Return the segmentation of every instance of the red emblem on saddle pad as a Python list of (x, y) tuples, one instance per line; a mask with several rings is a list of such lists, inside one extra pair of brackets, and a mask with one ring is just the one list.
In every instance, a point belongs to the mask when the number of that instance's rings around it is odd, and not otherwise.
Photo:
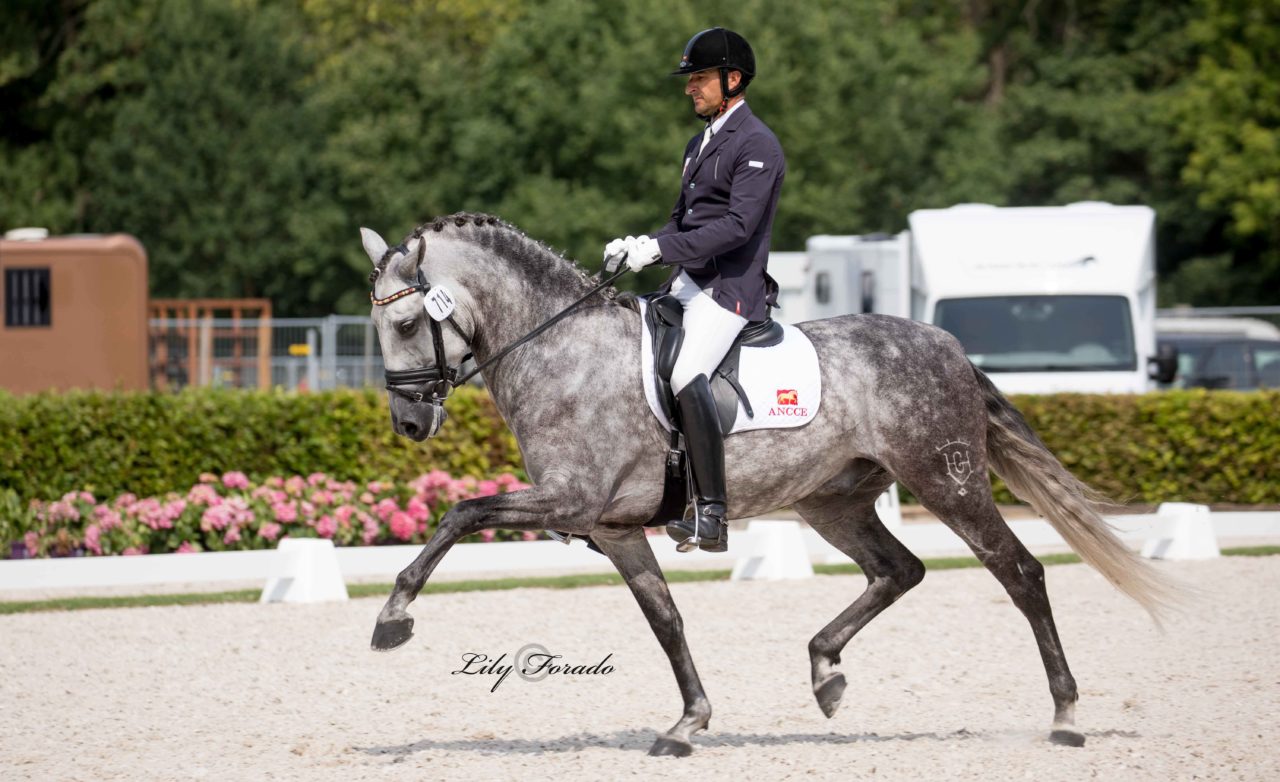
[(796, 389), (777, 389), (777, 403), (780, 405), (798, 405), (798, 394)]

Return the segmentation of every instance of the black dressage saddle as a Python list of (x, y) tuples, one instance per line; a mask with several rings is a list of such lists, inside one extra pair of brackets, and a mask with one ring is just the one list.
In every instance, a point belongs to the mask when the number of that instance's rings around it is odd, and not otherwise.
[[(740, 400), (748, 417), (754, 418), (754, 413), (747, 396), (738, 379), (738, 369), (742, 347), (772, 347), (782, 342), (784, 336), (783, 325), (769, 318), (765, 320), (749, 322), (742, 330), (710, 379), (722, 432), (728, 434), (736, 419), (737, 405)], [(665, 294), (647, 298), (646, 317), (651, 337), (655, 368), (654, 380), (660, 405), (667, 420), (678, 427), (675, 398), (670, 386), (670, 378), (683, 341), (684, 331), (682, 326), (683, 308), (675, 296)]]
[[(663, 496), (658, 511), (644, 526), (661, 527), (684, 516), (689, 503), (690, 479), (675, 397), (670, 386), (670, 378), (684, 338), (683, 307), (675, 296), (668, 294), (652, 294), (641, 298), (646, 301), (645, 316), (650, 334), (655, 370), (652, 380), (661, 409), (673, 428), (665, 463)], [(737, 405), (740, 400), (748, 417), (754, 417), (754, 412), (737, 376), (742, 347), (774, 347), (784, 340), (783, 324), (768, 318), (762, 321), (750, 321), (742, 330), (709, 380), (722, 432), (729, 433), (736, 419)], [(554, 531), (552, 537), (568, 544), (571, 537)], [(601, 551), (588, 536), (588, 546), (595, 551)]]
[[(683, 517), (689, 500), (688, 468), (675, 398), (670, 385), (670, 378), (684, 338), (683, 319), (684, 310), (677, 298), (669, 294), (654, 294), (645, 298), (646, 304), (645, 315), (650, 333), (655, 372), (652, 380), (661, 409), (673, 428), (666, 460), (663, 498), (658, 511), (645, 526), (664, 526), (672, 520)], [(782, 342), (784, 335), (783, 325), (768, 317), (762, 321), (749, 322), (740, 333), (709, 380), (722, 432), (728, 434), (735, 422), (739, 400), (748, 417), (754, 417), (754, 412), (737, 376), (742, 347), (772, 347)]]

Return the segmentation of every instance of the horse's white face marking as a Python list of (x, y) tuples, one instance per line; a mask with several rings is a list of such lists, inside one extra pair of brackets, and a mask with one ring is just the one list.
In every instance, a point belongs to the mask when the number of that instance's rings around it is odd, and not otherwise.
[(974, 472), (969, 451), (969, 443), (961, 440), (952, 440), (934, 449), (943, 456), (948, 476), (960, 487), (958, 492), (961, 496), (968, 494), (964, 486)]

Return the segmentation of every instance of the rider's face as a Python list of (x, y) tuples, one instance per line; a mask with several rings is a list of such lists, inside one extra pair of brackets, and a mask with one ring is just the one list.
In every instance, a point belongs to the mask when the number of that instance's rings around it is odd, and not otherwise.
[[(684, 92), (692, 98), (696, 115), (716, 114), (723, 100), (718, 69), (708, 69), (690, 74)], [(729, 86), (732, 90), (737, 84), (741, 77), (738, 71), (730, 71), (728, 75)]]

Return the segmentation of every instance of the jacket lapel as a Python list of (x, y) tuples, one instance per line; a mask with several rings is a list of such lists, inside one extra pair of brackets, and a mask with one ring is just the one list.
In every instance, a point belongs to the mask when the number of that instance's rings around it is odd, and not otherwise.
[(751, 113), (749, 106), (744, 103), (733, 112), (718, 132), (714, 133), (700, 157), (695, 161), (690, 163), (689, 171), (685, 179), (691, 179), (697, 172), (703, 163), (712, 157), (719, 146), (724, 143), (729, 134), (735, 132)]

